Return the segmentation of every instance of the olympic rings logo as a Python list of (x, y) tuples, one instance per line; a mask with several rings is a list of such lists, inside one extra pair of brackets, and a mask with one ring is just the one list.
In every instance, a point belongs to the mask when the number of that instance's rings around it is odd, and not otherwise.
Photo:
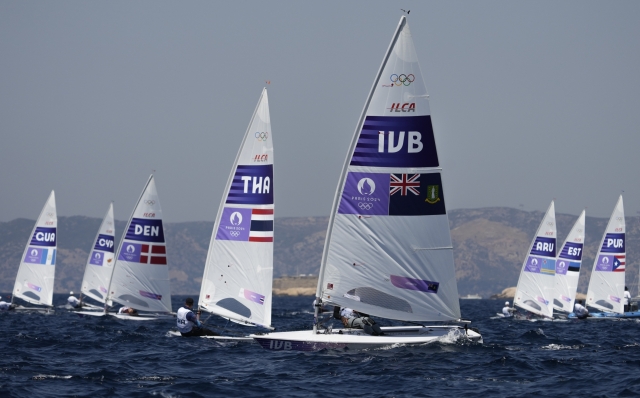
[(232, 231), (231, 230), (230, 235), (234, 237), (238, 237), (240, 233), (239, 231)]
[(373, 208), (373, 204), (371, 203), (360, 202), (359, 201), (358, 206), (361, 210), (370, 210)]
[(155, 201), (153, 200), (145, 200), (144, 203), (148, 205), (154, 205), (155, 203)]
[(268, 132), (256, 132), (255, 134), (255, 138), (259, 141), (266, 141), (268, 138)]
[(399, 74), (392, 74), (390, 77), (391, 82), (395, 84), (397, 86), (402, 86), (400, 85), (408, 86), (415, 81), (415, 76), (412, 74), (407, 75), (403, 74), (397, 75)]

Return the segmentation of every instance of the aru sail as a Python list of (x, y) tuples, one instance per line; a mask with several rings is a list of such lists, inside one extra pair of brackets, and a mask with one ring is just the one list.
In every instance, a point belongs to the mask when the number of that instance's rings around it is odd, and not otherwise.
[(85, 267), (85, 271), (81, 287), (81, 292), (87, 296), (102, 303), (105, 303), (112, 274), (114, 269), (115, 261), (114, 253), (115, 249), (115, 228), (114, 221), (113, 204), (111, 203), (104, 217), (94, 241), (94, 245), (91, 251)]
[(618, 201), (610, 218), (595, 259), (588, 288), (586, 305), (607, 312), (624, 313), (624, 307), (625, 268), (626, 260), (625, 231), (625, 220), (622, 195)]
[(555, 285), (556, 259), (556, 227), (554, 202), (552, 201), (540, 225), (529, 249), (528, 254), (522, 266), (514, 299), (514, 305), (539, 315), (552, 318), (553, 314), (553, 301)]
[(57, 246), (57, 216), (54, 190), (52, 191), (39, 216), (32, 232), (30, 240), (25, 248), (14, 286), (12, 300), (16, 297), (33, 304), (51, 306), (54, 286), (55, 269)]
[(585, 236), (585, 211), (583, 210), (571, 230), (564, 243), (556, 261), (555, 290), (555, 296), (553, 302), (554, 309), (561, 311), (570, 313), (573, 311), (576, 293), (579, 279), (579, 275), (583, 252), (583, 248)]
[(273, 258), (274, 193), (273, 178), (273, 139), (271, 130), (267, 90), (264, 89), (259, 100), (230, 174), (214, 226), (206, 261), (199, 299), (199, 307), (206, 311), (235, 321), (240, 323), (270, 327), (271, 317)]
[(411, 34), (406, 19), (402, 18), (377, 75), (354, 134), (337, 188), (323, 254), (317, 294), (323, 301), (380, 317), (408, 321), (446, 321), (460, 319), (460, 313), (452, 247), (441, 172), (432, 125), (428, 97)]
[(137, 203), (125, 229), (125, 233), (117, 252), (115, 265), (109, 289), (109, 299), (129, 307), (144, 311), (171, 312), (170, 282), (169, 278), (161, 208), (153, 174), (151, 175)]

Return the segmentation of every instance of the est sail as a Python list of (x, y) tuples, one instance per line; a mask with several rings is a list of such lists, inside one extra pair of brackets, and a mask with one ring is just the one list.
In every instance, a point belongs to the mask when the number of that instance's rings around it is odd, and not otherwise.
[(94, 240), (94, 244), (86, 263), (84, 276), (81, 286), (81, 292), (85, 295), (101, 303), (105, 303), (112, 274), (114, 269), (115, 261), (114, 253), (115, 249), (115, 229), (113, 207), (113, 203), (111, 203), (101, 223), (100, 227)]
[(559, 253), (556, 262), (555, 285), (554, 309), (564, 312), (571, 313), (573, 310), (576, 295), (583, 252), (583, 248), (585, 236), (585, 213), (584, 209), (574, 224)]
[(624, 308), (625, 266), (626, 262), (625, 229), (625, 220), (622, 194), (618, 200), (611, 216), (599, 247), (600, 248), (595, 258), (588, 289), (586, 305), (607, 312), (624, 313)]
[(151, 175), (144, 188), (124, 231), (124, 235), (120, 243), (116, 256), (116, 260), (109, 290), (109, 299), (121, 304), (143, 311), (171, 312), (171, 304), (170, 285), (161, 207), (153, 174)]
[(208, 312), (245, 324), (271, 327), (274, 222), (273, 138), (271, 130), (267, 90), (263, 89), (231, 171), (217, 215), (208, 251), (199, 299), (199, 307)]
[(514, 299), (514, 304), (533, 313), (550, 318), (553, 316), (553, 300), (555, 288), (556, 256), (556, 236), (557, 238), (554, 201), (552, 201), (538, 228), (522, 267)]
[(376, 76), (353, 136), (334, 199), (322, 260), (317, 292), (322, 301), (384, 318), (408, 321), (442, 321), (459, 320), (460, 314), (453, 251), (445, 202), (446, 198), (433, 130), (428, 96), (409, 27), (406, 18), (402, 17)]
[(36, 222), (22, 256), (21, 261), (14, 285), (12, 301), (16, 297), (36, 305), (52, 306), (57, 246), (57, 216), (54, 190), (52, 191), (45, 204)]

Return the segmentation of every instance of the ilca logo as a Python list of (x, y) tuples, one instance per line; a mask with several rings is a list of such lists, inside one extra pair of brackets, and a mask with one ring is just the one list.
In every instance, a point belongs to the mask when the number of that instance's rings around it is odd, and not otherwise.
[(260, 141), (265, 141), (268, 139), (269, 133), (267, 132), (256, 132), (254, 135), (257, 140)]
[(267, 162), (268, 160), (268, 154), (256, 154), (253, 159), (254, 162)]
[(416, 104), (414, 103), (392, 103), (391, 107), (386, 109), (389, 109), (390, 112), (413, 112), (415, 113), (416, 108)]

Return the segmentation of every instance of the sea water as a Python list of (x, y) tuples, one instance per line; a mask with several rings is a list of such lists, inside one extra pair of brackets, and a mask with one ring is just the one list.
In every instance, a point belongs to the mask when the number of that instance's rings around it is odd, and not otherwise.
[[(535, 322), (506, 319), (490, 319), (503, 307), (503, 301), (485, 300), (461, 300), (463, 318), (474, 320), (472, 326), (478, 328), (484, 337), (484, 345), (448, 338), (436, 343), (417, 346), (400, 346), (360, 351), (324, 351), (313, 353), (266, 351), (253, 342), (219, 342), (209, 339), (170, 337), (167, 332), (175, 328), (174, 320), (138, 322), (106, 318), (82, 317), (62, 309), (51, 315), (0, 312), (0, 396), (30, 397), (43, 396), (160, 396), (165, 397), (246, 396), (319, 396), (396, 396), (640, 396), (640, 322), (633, 320), (597, 320), (558, 322)], [(280, 331), (309, 329), (313, 318), (311, 297), (273, 297), (273, 325)], [(214, 316), (208, 319), (207, 324), (232, 336), (259, 330), (230, 323)], [(186, 296), (173, 297), (173, 309), (177, 309)], [(66, 296), (54, 295), (54, 304), (64, 304)]]

